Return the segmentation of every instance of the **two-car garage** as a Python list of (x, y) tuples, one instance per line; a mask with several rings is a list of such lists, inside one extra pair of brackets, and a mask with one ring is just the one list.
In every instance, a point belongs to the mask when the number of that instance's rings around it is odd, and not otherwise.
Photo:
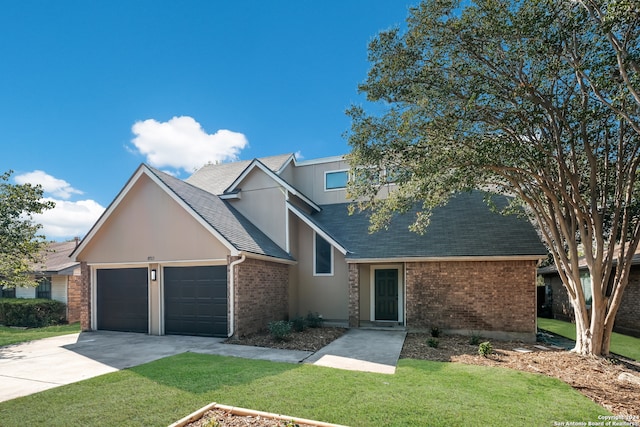
[(225, 264), (214, 266), (168, 266), (163, 268), (163, 274), (159, 275), (160, 297), (155, 311), (151, 289), (157, 283), (152, 283), (149, 273), (149, 268), (108, 268), (96, 270), (96, 315), (97, 329), (118, 331), (150, 333), (150, 310), (162, 313), (164, 323), (160, 333), (171, 334), (227, 337), (227, 268)]

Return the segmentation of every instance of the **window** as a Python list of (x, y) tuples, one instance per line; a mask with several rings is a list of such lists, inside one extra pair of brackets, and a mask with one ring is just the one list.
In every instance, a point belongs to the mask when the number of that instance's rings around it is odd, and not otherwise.
[(39, 284), (36, 290), (36, 298), (51, 299), (51, 277), (43, 277), (39, 279)]
[(325, 172), (325, 190), (335, 190), (342, 189), (346, 188), (348, 179), (348, 170), (344, 170), (340, 171)]
[(326, 275), (328, 276), (333, 275), (333, 249), (330, 243), (317, 234), (314, 233), (314, 275)]
[(3, 288), (1, 285), (0, 287), (0, 297), (3, 298), (16, 298), (16, 293), (15, 288)]

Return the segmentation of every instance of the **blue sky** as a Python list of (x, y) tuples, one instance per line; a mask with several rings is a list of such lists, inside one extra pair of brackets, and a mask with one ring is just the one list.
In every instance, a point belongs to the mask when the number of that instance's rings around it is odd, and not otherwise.
[(367, 44), (379, 31), (403, 24), (410, 6), (419, 0), (352, 0), (192, 1), (130, 0), (90, 1), (15, 0), (3, 2), (0, 25), (0, 173), (13, 169), (14, 182), (40, 183), (46, 189), (45, 197), (56, 201), (57, 208), (36, 219), (43, 224), (47, 239), (61, 240), (84, 235), (142, 161), (183, 178), (208, 161), (226, 161), (295, 152), (305, 159), (345, 154), (349, 149), (342, 135), (350, 126), (344, 111), (351, 103), (364, 104), (364, 97), (356, 91), (368, 72)]

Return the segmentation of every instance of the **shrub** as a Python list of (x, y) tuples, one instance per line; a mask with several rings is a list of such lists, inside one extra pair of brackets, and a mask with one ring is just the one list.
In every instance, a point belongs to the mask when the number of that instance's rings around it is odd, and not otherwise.
[(313, 328), (317, 328), (322, 326), (324, 320), (321, 315), (316, 312), (316, 313), (309, 312), (306, 317), (306, 322), (309, 327)]
[(493, 351), (492, 344), (488, 341), (479, 344), (478, 351), (479, 354), (484, 357), (488, 357)]
[(431, 336), (435, 338), (438, 338), (441, 334), (441, 332), (439, 328), (437, 327), (432, 327), (431, 330)]
[(291, 324), (294, 331), (298, 332), (302, 332), (307, 327), (307, 323), (304, 317), (300, 316), (296, 316), (291, 320)]
[(475, 346), (480, 344), (482, 338), (479, 334), (475, 333), (472, 333), (470, 337), (469, 342), (470, 344)]
[(429, 338), (427, 342), (427, 345), (432, 348), (437, 348), (439, 344), (439, 343), (438, 339), (434, 338)]
[(44, 299), (25, 299), (21, 298), (15, 299), (0, 299), (0, 323), (9, 326), (29, 327), (34, 328), (66, 323), (66, 305), (59, 301)]
[(277, 321), (269, 322), (268, 327), (269, 332), (272, 338), (279, 341), (286, 341), (289, 337), (292, 330), (292, 325), (290, 322), (283, 320)]

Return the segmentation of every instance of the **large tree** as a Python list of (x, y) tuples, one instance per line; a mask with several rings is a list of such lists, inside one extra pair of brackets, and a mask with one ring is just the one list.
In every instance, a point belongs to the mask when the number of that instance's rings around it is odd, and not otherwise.
[[(636, 177), (640, 160), (639, 80), (640, 12), (636, 1), (556, 0), (478, 0), (463, 8), (454, 0), (426, 0), (410, 10), (406, 30), (392, 29), (380, 33), (369, 45), (370, 72), (359, 88), (377, 107), (374, 115), (357, 105), (347, 111), (353, 122), (348, 136), (351, 147), (350, 160), (354, 173), (349, 189), (361, 209), (372, 210), (372, 229), (383, 228), (396, 212), (405, 212), (418, 201), (424, 206), (413, 227), (423, 232), (432, 209), (447, 202), (452, 193), (477, 188), (514, 196), (513, 209), (521, 206), (536, 224), (552, 255), (575, 311), (577, 338), (575, 352), (606, 356), (615, 317), (627, 286), (630, 266), (640, 238), (640, 186)], [(591, 280), (582, 285), (579, 258), (583, 255)], [(393, 182), (395, 190), (388, 199), (377, 198), (380, 188)]]
[(34, 286), (38, 283), (28, 275), (42, 260), (42, 255), (47, 246), (43, 236), (38, 235), (41, 225), (33, 221), (33, 214), (38, 214), (53, 207), (53, 202), (42, 200), (43, 190), (39, 185), (24, 184), (20, 185), (9, 183), (11, 171), (0, 175), (0, 287), (11, 288), (18, 286)]

